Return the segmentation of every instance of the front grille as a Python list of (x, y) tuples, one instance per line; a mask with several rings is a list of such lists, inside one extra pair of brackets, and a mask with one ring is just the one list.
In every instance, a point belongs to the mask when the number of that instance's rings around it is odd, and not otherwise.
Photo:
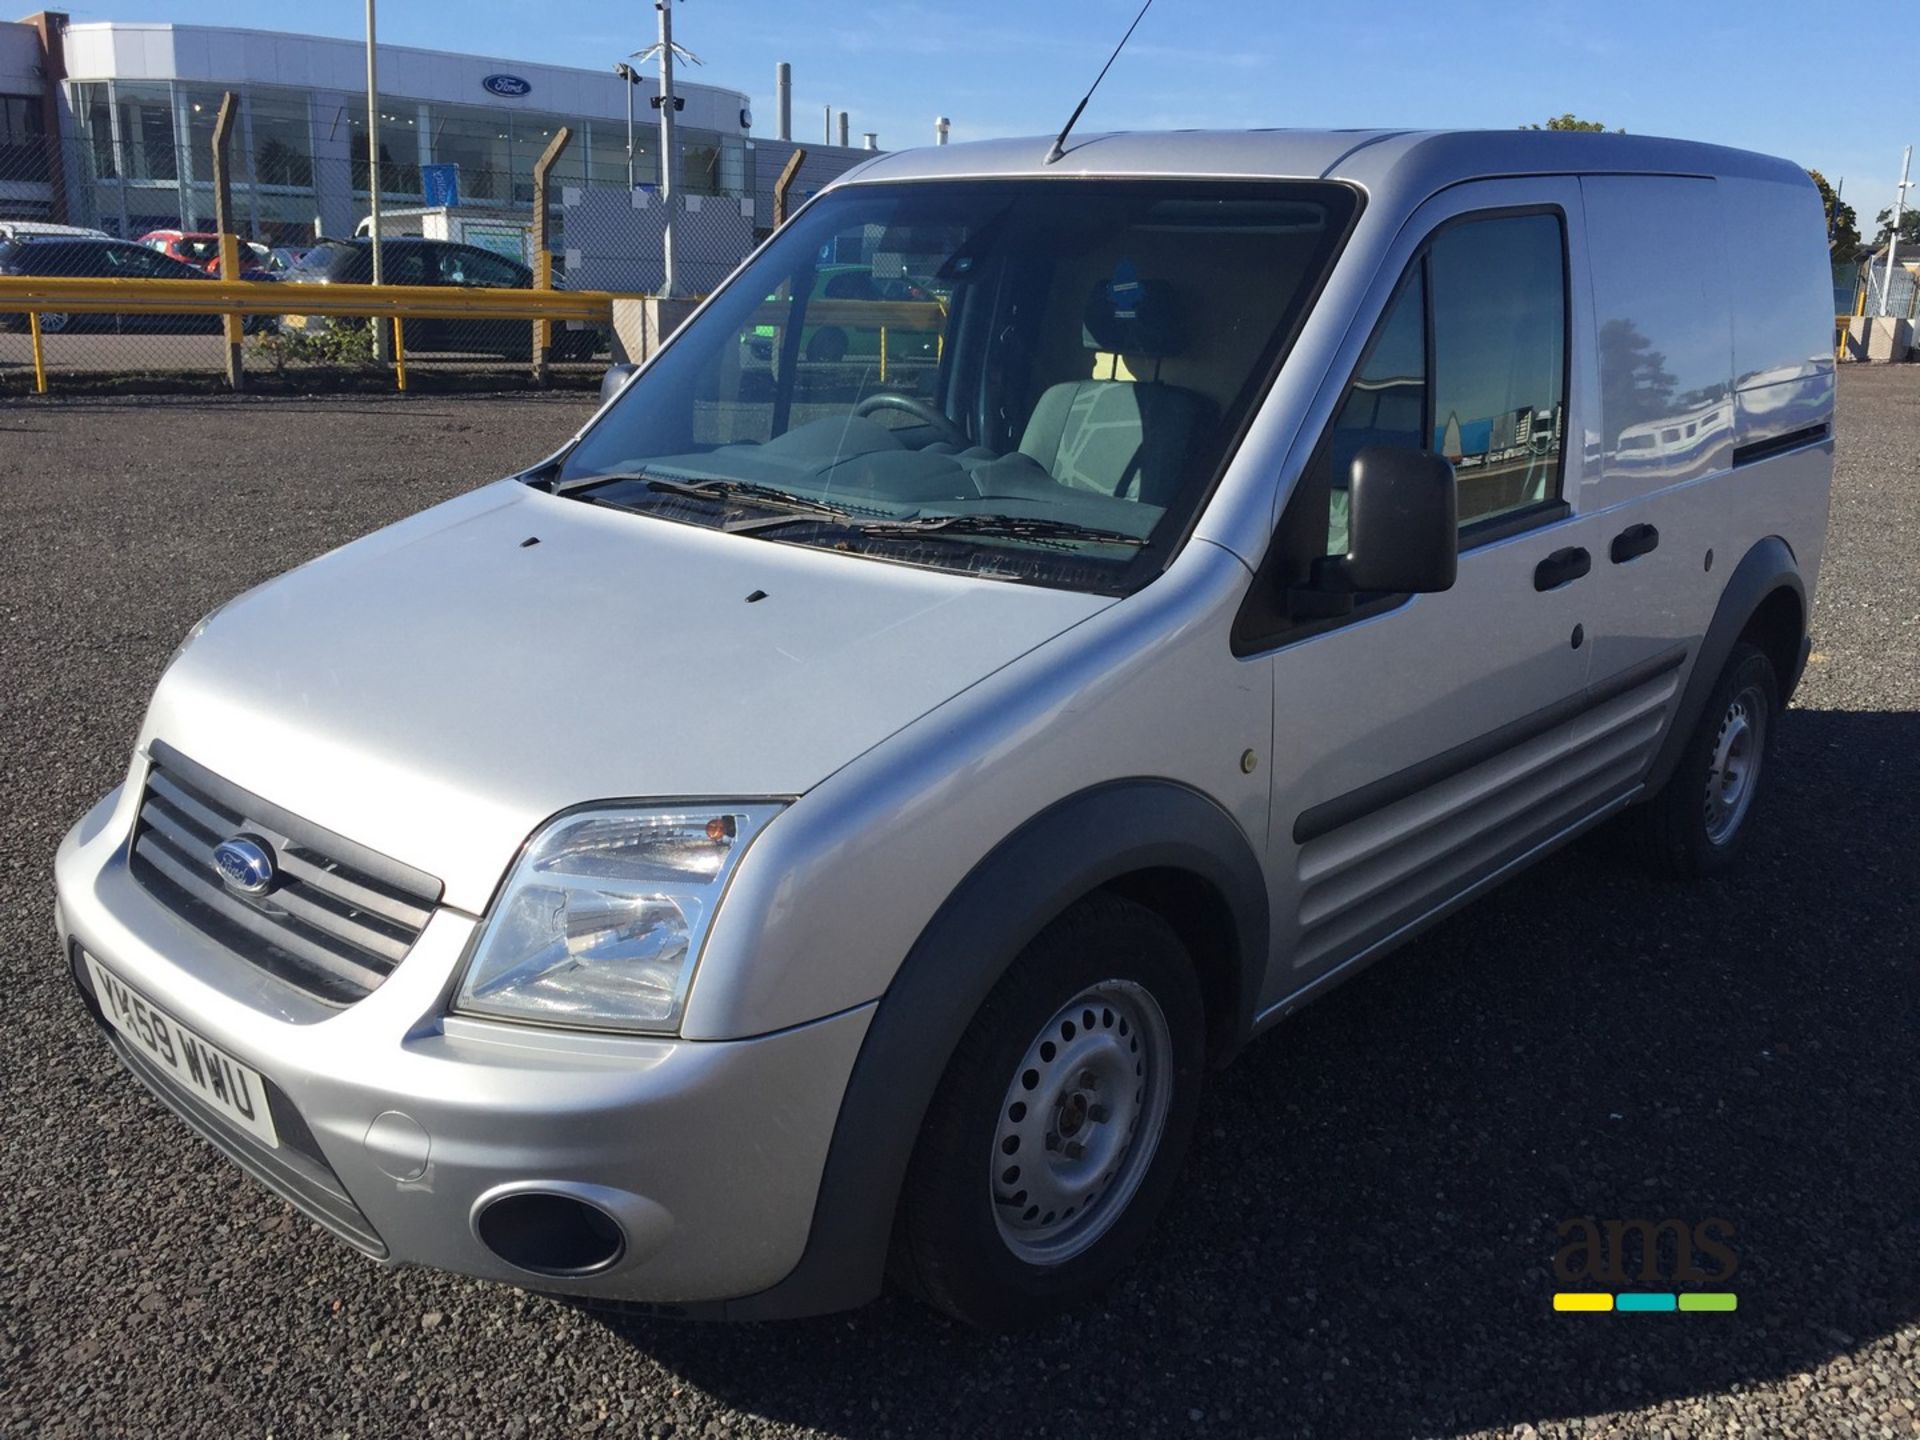
[[(443, 888), (434, 878), (295, 816), (229, 783), (162, 742), (155, 741), (130, 855), (133, 876), (170, 910), (238, 955), (310, 995), (335, 1004), (349, 1004), (376, 989), (405, 956), (433, 911)], [(273, 856), (275, 876), (265, 894), (248, 895), (227, 885), (213, 865), (213, 851), (225, 840), (242, 834), (264, 845)]]

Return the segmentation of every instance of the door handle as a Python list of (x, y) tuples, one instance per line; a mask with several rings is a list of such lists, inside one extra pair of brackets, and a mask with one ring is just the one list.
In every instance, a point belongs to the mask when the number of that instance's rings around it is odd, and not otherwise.
[(1537, 565), (1534, 574), (1535, 590), (1543, 592), (1559, 588), (1588, 574), (1591, 569), (1591, 554), (1583, 547), (1570, 547), (1554, 551)]
[(1619, 564), (1646, 554), (1657, 548), (1659, 541), (1659, 531), (1652, 524), (1636, 524), (1620, 532), (1611, 542), (1610, 555), (1612, 563)]

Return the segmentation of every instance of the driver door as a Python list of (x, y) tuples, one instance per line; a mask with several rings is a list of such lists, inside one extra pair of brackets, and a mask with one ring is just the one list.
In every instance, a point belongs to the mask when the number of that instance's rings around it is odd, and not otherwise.
[[(1288, 1005), (1478, 890), (1573, 827), (1628, 783), (1629, 736), (1585, 706), (1591, 595), (1579, 558), (1592, 555), (1594, 522), (1573, 509), (1580, 448), (1566, 444), (1590, 318), (1571, 277), (1585, 274), (1577, 183), (1548, 178), (1465, 185), (1422, 207), (1397, 240), (1356, 340), (1362, 344), (1352, 372), (1332, 376), (1315, 409), (1323, 418), (1295, 450), (1300, 468), (1255, 592), (1268, 600), (1242, 617), (1238, 648), (1271, 655), (1275, 700), (1269, 878), (1276, 955), (1263, 1000)], [(1319, 555), (1345, 553), (1345, 472), (1358, 448), (1383, 444), (1437, 451), (1454, 463), (1460, 524), (1457, 582), (1445, 593), (1361, 596), (1346, 615), (1286, 597)]]

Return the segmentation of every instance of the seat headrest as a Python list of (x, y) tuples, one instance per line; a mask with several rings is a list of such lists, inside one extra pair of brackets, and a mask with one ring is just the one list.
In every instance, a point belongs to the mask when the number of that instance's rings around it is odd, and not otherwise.
[(1179, 353), (1184, 341), (1184, 330), (1168, 281), (1138, 279), (1124, 263), (1111, 278), (1098, 282), (1089, 297), (1083, 316), (1083, 343), (1087, 348), (1114, 354), (1155, 359), (1169, 358)]

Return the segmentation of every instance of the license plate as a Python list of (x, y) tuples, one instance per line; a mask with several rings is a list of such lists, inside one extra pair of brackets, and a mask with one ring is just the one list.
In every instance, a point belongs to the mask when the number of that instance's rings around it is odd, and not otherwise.
[(307, 328), (309, 317), (303, 315), (286, 315), (282, 317), (282, 325), (288, 328), (302, 329)]
[(262, 1075), (213, 1046), (124, 983), (88, 952), (86, 958), (101, 1009), (114, 1026), (151, 1061), (162, 1068), (183, 1088), (225, 1120), (272, 1148), (278, 1148), (277, 1134), (268, 1109)]

